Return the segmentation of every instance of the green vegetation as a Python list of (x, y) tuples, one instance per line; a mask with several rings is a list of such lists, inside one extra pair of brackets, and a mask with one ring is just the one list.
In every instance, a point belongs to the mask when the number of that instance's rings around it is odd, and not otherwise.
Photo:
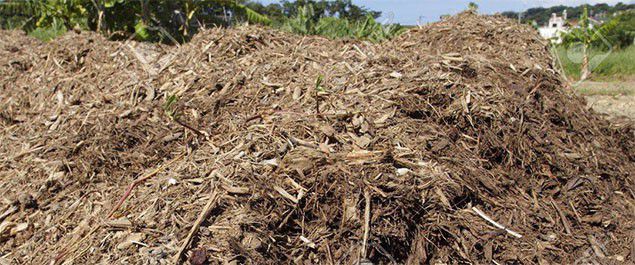
[(331, 38), (353, 38), (378, 41), (392, 38), (404, 30), (402, 26), (395, 24), (382, 25), (375, 20), (382, 14), (353, 4), (351, 0), (317, 1), (312, 0), (284, 1), (280, 4), (264, 5), (244, 0), (25, 0), (0, 1), (0, 27), (5, 28), (20, 28), (43, 40), (49, 40), (64, 33), (68, 30), (77, 28), (101, 32), (113, 39), (126, 39), (132, 37), (142, 41), (181, 42), (187, 41), (203, 26), (229, 26), (242, 23), (255, 23), (269, 25), (283, 30), (305, 35), (321, 35)]
[(363, 39), (373, 41), (381, 41), (390, 39), (404, 31), (405, 28), (397, 24), (393, 24), (383, 25), (377, 22), (373, 16), (369, 14), (364, 18), (355, 20), (351, 19), (334, 17), (322, 17), (316, 13), (312, 4), (298, 7), (296, 15), (281, 22), (278, 27), (284, 30), (303, 35), (320, 35), (332, 38), (350, 38)]
[(635, 10), (622, 12), (600, 26), (596, 26), (595, 30), (590, 27), (588, 14), (585, 8), (579, 21), (581, 26), (572, 29), (567, 33), (562, 35), (562, 42), (556, 50), (556, 52), (561, 60), (564, 71), (569, 77), (580, 80), (585, 80), (590, 77), (596, 80), (600, 79), (621, 78), (635, 75), (635, 46), (632, 45), (635, 38)]
[(576, 92), (581, 95), (588, 96), (626, 96), (635, 95), (635, 87), (633, 87), (632, 83), (626, 82), (585, 82), (576, 87)]
[(635, 9), (629, 11), (623, 12), (613, 18), (605, 23), (598, 29), (598, 33), (602, 35), (605, 40), (613, 46), (613, 48), (619, 49), (627, 47), (634, 44), (635, 40)]
[(258, 12), (268, 16), (273, 21), (272, 26), (287, 31), (303, 35), (321, 35), (330, 38), (351, 38), (368, 40), (373, 41), (381, 41), (392, 38), (405, 30), (404, 27), (398, 24), (382, 24), (375, 20), (381, 16), (381, 12), (369, 10), (365, 8), (353, 4), (351, 0), (334, 0), (330, 1), (322, 0), (299, 0), (297, 1), (284, 1), (280, 4), (270, 4), (266, 6), (256, 2), (253, 2), (246, 5)]
[(295, 17), (302, 12), (301, 8), (308, 6), (312, 6), (313, 12), (313, 17), (317, 20), (326, 17), (334, 17), (351, 21), (355, 21), (362, 20), (369, 16), (373, 17), (375, 20), (381, 16), (381, 12), (377, 11), (369, 10), (364, 7), (353, 4), (351, 0), (304, 0), (290, 1), (284, 0), (279, 4), (275, 3), (265, 6), (257, 2), (250, 2), (245, 5), (257, 12), (267, 16), (279, 23), (284, 23), (285, 20), (290, 17)]
[[(591, 74), (590, 79), (597, 80), (613, 81), (617, 79), (629, 78), (635, 75), (635, 50), (635, 46), (631, 46), (627, 48), (610, 51), (612, 52), (596, 49), (589, 49), (589, 66), (591, 70)], [(580, 78), (582, 60), (580, 51), (574, 48), (568, 49), (559, 46), (555, 51), (560, 59), (564, 72), (567, 76), (576, 80)]]
[(49, 26), (36, 28), (30, 32), (28, 34), (32, 36), (43, 41), (48, 41), (62, 35), (67, 32), (67, 30), (63, 25), (56, 23)]
[(179, 99), (177, 95), (171, 94), (172, 95), (167, 95), (165, 101), (163, 108), (166, 115), (172, 119), (174, 119), (178, 118), (178, 114), (176, 110), (176, 103), (177, 103)]
[[(598, 36), (598, 34), (591, 34), (590, 28), (590, 23), (588, 11), (587, 7), (585, 6), (582, 13), (580, 20), (579, 34), (575, 38), (581, 43), (582, 53), (582, 61), (580, 75), (580, 80), (586, 80), (589, 76), (591, 74), (590, 70), (589, 59), (589, 52), (590, 45), (593, 40), (593, 37)], [(576, 31), (573, 31), (569, 34), (570, 34)]]
[[(565, 25), (572, 28), (571, 33), (563, 35), (563, 41), (562, 45), (567, 46), (581, 42), (588, 34), (591, 47), (602, 49), (607, 49), (610, 47), (605, 43), (609, 43), (611, 48), (620, 49), (632, 45), (635, 40), (635, 4), (627, 4), (619, 3), (613, 6), (607, 4), (585, 5), (581, 5), (576, 7), (558, 6), (547, 8), (533, 8), (521, 13), (523, 18), (522, 22), (534, 25), (536, 27), (545, 25), (549, 19), (552, 13), (561, 14), (566, 10), (568, 14), (568, 19)], [(503, 15), (516, 20), (520, 14), (515, 12), (504, 12)], [(593, 24), (594, 29), (589, 32), (583, 25)]]
[[(606, 4), (588, 5), (583, 5), (575, 7), (557, 6), (549, 8), (532, 8), (523, 13), (525, 23), (531, 23), (536, 27), (545, 24), (553, 12), (561, 14), (565, 9), (568, 13), (567, 25), (571, 28), (569, 32), (561, 35), (563, 41), (554, 48), (554, 53), (559, 57), (564, 73), (570, 78), (577, 80), (585, 80), (589, 78), (593, 80), (603, 80), (628, 78), (635, 75), (635, 49), (633, 45), (635, 40), (635, 4), (625, 4), (619, 3), (614, 6), (610, 6)], [(505, 12), (505, 16), (516, 19), (519, 13)]]
[(57, 34), (61, 28), (68, 30), (75, 28), (98, 31), (114, 38), (127, 38), (134, 35), (138, 40), (161, 41), (187, 41), (203, 24), (226, 25), (246, 22), (267, 24), (271, 22), (266, 16), (259, 14), (247, 7), (239, 1), (229, 0), (13, 0), (11, 1), (0, 1), (0, 25), (4, 28), (20, 28), (30, 33), (35, 32), (34, 36), (45, 36), (46, 39)]
[(580, 20), (580, 27), (573, 28), (569, 33), (561, 35), (563, 41), (561, 45), (567, 47), (582, 42), (588, 42), (588, 45), (597, 49), (602, 49), (606, 50), (611, 49), (618, 49), (625, 48), (633, 44), (635, 40), (635, 10), (623, 12), (617, 15), (610, 20), (597, 27), (592, 30), (589, 30), (588, 18), (583, 16)]

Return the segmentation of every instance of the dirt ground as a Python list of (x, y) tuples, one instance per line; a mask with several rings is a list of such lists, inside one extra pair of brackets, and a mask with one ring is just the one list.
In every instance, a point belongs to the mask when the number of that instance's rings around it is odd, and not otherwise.
[(607, 114), (613, 117), (625, 117), (635, 121), (635, 78), (634, 80), (615, 82), (586, 82), (580, 85), (578, 89), (581, 95), (586, 97), (588, 106), (600, 113)]

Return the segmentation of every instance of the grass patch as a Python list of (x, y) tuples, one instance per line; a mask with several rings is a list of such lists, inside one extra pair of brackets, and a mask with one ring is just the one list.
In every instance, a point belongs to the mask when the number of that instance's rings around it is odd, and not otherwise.
[(53, 26), (42, 28), (37, 28), (34, 30), (28, 33), (29, 35), (38, 39), (42, 41), (49, 41), (53, 39), (66, 33), (67, 29), (62, 25), (54, 25), (56, 24), (52, 25)]
[(584, 82), (577, 87), (576, 88), (577, 93), (584, 96), (626, 96), (635, 95), (635, 81), (631, 81), (629, 82)]
[[(607, 55), (607, 52), (598, 50), (591, 50), (589, 55), (592, 72), (591, 79), (598, 81), (612, 81), (629, 78), (635, 75), (635, 44), (624, 49), (618, 50), (614, 50)], [(579, 79), (582, 59), (581, 53), (574, 49), (566, 49), (563, 47), (557, 47), (555, 51), (560, 60), (565, 74), (570, 78)], [(607, 58), (600, 59), (605, 56)]]

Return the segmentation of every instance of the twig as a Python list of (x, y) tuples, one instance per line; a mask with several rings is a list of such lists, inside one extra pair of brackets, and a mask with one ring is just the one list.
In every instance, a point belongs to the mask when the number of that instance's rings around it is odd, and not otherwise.
[(327, 253), (327, 257), (330, 265), (335, 265), (332, 255), (328, 242), (326, 245), (325, 243)]
[(588, 237), (587, 238), (595, 255), (600, 258), (606, 258), (606, 254), (605, 256), (606, 251), (605, 247), (592, 235), (588, 235)]
[(287, 136), (292, 143), (296, 145), (312, 148), (317, 149), (319, 148), (319, 146), (310, 142), (299, 139), (292, 136), (290, 136), (285, 133), (282, 134), (286, 136)]
[(36, 147), (29, 150), (24, 151), (14, 156), (7, 160), (8, 161), (15, 160), (20, 158), (31, 153), (41, 150), (45, 148), (45, 146), (38, 146), (40, 147)]
[(572, 233), (572, 231), (569, 223), (566, 217), (560, 208), (553, 199), (551, 199), (551, 203), (556, 210), (562, 222), (564, 227), (567, 234), (571, 235)]
[(0, 222), (1, 222), (7, 217), (18, 211), (18, 207), (14, 205), (14, 206), (9, 207), (5, 212), (0, 215)]
[(580, 216), (575, 207), (576, 206), (574, 206), (572, 201), (569, 201), (569, 204), (571, 208), (572, 209), (578, 223), (579, 224), (583, 223)]
[(262, 114), (258, 114), (247, 118), (244, 122), (245, 123), (247, 123), (253, 120), (260, 119), (262, 119), (263, 115), (262, 117)]
[(297, 204), (299, 203), (299, 199), (289, 193), (284, 189), (276, 185), (273, 187), (275, 191), (276, 191), (282, 196), (287, 199), (291, 200), (293, 203)]
[(207, 204), (201, 213), (198, 217), (180, 248), (176, 255), (174, 257), (174, 264), (178, 264), (183, 254), (189, 245), (195, 233), (197, 232), (204, 220), (206, 220), (216, 202), (219, 197), (219, 195), (215, 187), (212, 193)]
[(172, 119), (178, 124), (185, 128), (190, 130), (199, 136), (208, 137), (208, 135), (204, 132), (201, 131), (186, 123), (176, 118)]
[(364, 220), (364, 231), (362, 244), (361, 255), (362, 260), (366, 260), (367, 256), (367, 242), (369, 237), (370, 231), (370, 216), (371, 198), (370, 194), (367, 190), (365, 191), (364, 192), (365, 201)]
[(136, 180), (132, 183), (129, 186), (117, 204), (111, 211), (108, 216), (108, 218), (111, 218), (116, 211), (121, 207), (134, 188), (141, 183), (150, 178), (154, 176), (160, 172), (165, 168), (169, 166), (178, 160), (185, 156), (185, 153), (179, 155), (170, 161), (164, 164), (156, 169), (150, 173)]
[(476, 207), (472, 207), (472, 210), (476, 213), (482, 218), (489, 222), (491, 224), (500, 229), (504, 230), (511, 235), (517, 238), (522, 238), (522, 235), (510, 229), (508, 229), (504, 226), (498, 223), (492, 219)]

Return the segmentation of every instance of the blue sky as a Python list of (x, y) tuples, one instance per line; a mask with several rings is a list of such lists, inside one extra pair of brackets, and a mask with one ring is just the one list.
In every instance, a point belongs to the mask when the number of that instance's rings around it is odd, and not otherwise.
[[(621, 1), (617, 0), (602, 1), (584, 0), (490, 0), (486, 1), (470, 0), (352, 0), (355, 4), (367, 7), (374, 10), (382, 11), (384, 15), (381, 19), (381, 22), (390, 21), (403, 24), (414, 25), (420, 21), (424, 23), (438, 20), (441, 15), (448, 14), (454, 14), (466, 9), (469, 2), (476, 2), (479, 6), (479, 12), (484, 13), (491, 14), (510, 10), (517, 11), (525, 10), (532, 7), (542, 6), (547, 7), (561, 4), (574, 6), (586, 3), (592, 4), (599, 3), (607, 3), (612, 5)], [(276, 0), (256, 0), (264, 4), (280, 2)], [(620, 2), (629, 3), (634, 3), (634, 0), (623, 0)]]

